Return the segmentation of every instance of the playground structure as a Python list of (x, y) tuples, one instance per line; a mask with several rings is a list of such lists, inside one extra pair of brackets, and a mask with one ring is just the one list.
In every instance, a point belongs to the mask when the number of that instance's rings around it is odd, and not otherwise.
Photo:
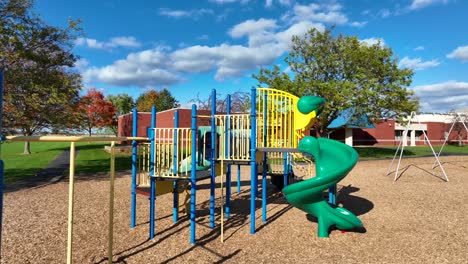
[(451, 133), (457, 124), (461, 124), (464, 129), (467, 139), (468, 141), (468, 128), (466, 124), (466, 123), (468, 120), (468, 116), (460, 113), (454, 113), (455, 117), (449, 130), (439, 151), (436, 156), (437, 159), (435, 161), (434, 162), (432, 168), (434, 169), (437, 165), (437, 160), (438, 159), (440, 159), (440, 156), (445, 146), (449, 140), (449, 135), (450, 137)]
[[(231, 211), (231, 191), (232, 187), (231, 166), (238, 165), (237, 189), (240, 190), (240, 165), (250, 165), (250, 233), (255, 234), (255, 202), (258, 197), (262, 202), (262, 221), (267, 221), (267, 175), (272, 176), (272, 182), (280, 188), (285, 187), (285, 193), (300, 192), (302, 187), (297, 189), (287, 187), (293, 175), (292, 167), (300, 168), (295, 160), (299, 158), (305, 161), (307, 174), (312, 174), (312, 161), (297, 152), (301, 151), (313, 155), (318, 153), (297, 149), (300, 139), (304, 137), (304, 132), (313, 125), (324, 103), (323, 99), (311, 96), (299, 98), (283, 91), (266, 88), (251, 89), (251, 108), (249, 114), (230, 113), (230, 96), (227, 97), (227, 114), (216, 114), (216, 90), (212, 91), (211, 115), (197, 115), (196, 105), (192, 105), (192, 121), (191, 128), (178, 128), (178, 112), (175, 112), (173, 128), (160, 128), (156, 126), (156, 111), (153, 107), (148, 137), (151, 143), (148, 151), (145, 144), (143, 154), (139, 156), (142, 164), (147, 164), (145, 173), (133, 172), (132, 193), (131, 228), (135, 227), (136, 211), (136, 195), (144, 187), (149, 198), (150, 208), (149, 232), (150, 239), (154, 238), (155, 222), (155, 196), (159, 193), (168, 193), (173, 188), (173, 219), (178, 222), (180, 184), (189, 182), (190, 190), (190, 242), (195, 244), (196, 236), (195, 216), (196, 186), (198, 180), (210, 178), (210, 227), (215, 228), (215, 191), (216, 177), (220, 175), (221, 193), (221, 238), (223, 242), (224, 218), (229, 219)], [(316, 180), (321, 181), (328, 177), (327, 184), (314, 185), (314, 199), (307, 202), (313, 204), (321, 202), (322, 191), (329, 188), (329, 202), (335, 204), (336, 183), (350, 171), (357, 161), (357, 152), (341, 143), (336, 146), (328, 142), (322, 142), (320, 165), (316, 169)], [(309, 213), (321, 213), (320, 222), (329, 221), (320, 225), (319, 237), (327, 237), (330, 225), (336, 224), (343, 229), (361, 227), (362, 223), (353, 214), (354, 220), (347, 224), (330, 220), (331, 214), (322, 214), (323, 209), (309, 211), (305, 209)], [(344, 158), (339, 164), (332, 155), (323, 149), (329, 147)], [(197, 127), (197, 120), (209, 118), (211, 127)], [(137, 128), (138, 112), (133, 112), (133, 127)], [(297, 202), (290, 202), (303, 210)], [(133, 136), (139, 135), (134, 128)], [(339, 213), (352, 215), (349, 211)], [(136, 156), (138, 147), (133, 147)], [(303, 193), (292, 195), (303, 197)], [(344, 170), (336, 169), (343, 165)], [(260, 183), (262, 192), (258, 193)], [(165, 190), (157, 192), (161, 187)], [(262, 180), (259, 184), (259, 174)]]
[[(417, 113), (412, 111), (406, 123), (405, 129), (403, 132), (403, 136), (400, 141), (394, 156), (390, 165), (387, 170), (386, 176), (391, 175), (392, 171), (393, 165), (399, 152), (399, 157), (396, 169), (394, 172), (395, 173), (394, 178), (395, 183), (402, 174), (399, 174), (402, 156), (407, 142), (407, 137), (410, 127), (413, 122), (417, 122), (418, 125), (422, 125), (420, 121), (417, 117)], [(422, 130), (423, 135), (433, 154), (435, 158), (434, 164), (431, 169), (434, 169), (436, 163), (440, 168), (443, 176), (438, 176), (447, 182), (449, 181), (448, 177), (439, 159), (440, 151), (438, 155), (434, 149), (425, 131)], [(449, 133), (450, 135), (451, 129)], [(452, 127), (453, 129), (453, 124)], [(442, 152), (442, 147), (441, 150)]]
[[(132, 151), (131, 219), (130, 224), (133, 229), (136, 224), (136, 197), (138, 188), (145, 187), (149, 188), (150, 226), (150, 238), (154, 238), (155, 214), (155, 196), (173, 191), (174, 197), (174, 221), (178, 221), (179, 203), (179, 192), (186, 191), (190, 185), (189, 199), (190, 242), (195, 244), (196, 189), (198, 180), (210, 178), (210, 227), (215, 228), (215, 190), (216, 176), (220, 176), (222, 190), (226, 184), (226, 200), (222, 191), (221, 240), (223, 240), (223, 230), (224, 216), (230, 218), (231, 180), (231, 165), (237, 165), (238, 169), (237, 191), (240, 191), (240, 165), (250, 165), (250, 233), (255, 234), (256, 199), (260, 196), (258, 192), (259, 168), (262, 188), (262, 221), (267, 221), (267, 174), (283, 174), (283, 182), (281, 186), (288, 200), (294, 205), (305, 211), (319, 216), (319, 237), (328, 237), (328, 226), (336, 224), (338, 228), (347, 229), (362, 226), (361, 222), (347, 210), (335, 206), (331, 207), (320, 197), (325, 189), (330, 188), (329, 200), (331, 204), (335, 203), (336, 183), (348, 173), (357, 161), (357, 154), (349, 150), (345, 144), (320, 142), (322, 146), (315, 150), (306, 143), (299, 144), (300, 139), (304, 137), (304, 131), (312, 126), (324, 102), (322, 98), (308, 97), (303, 100), (290, 94), (277, 90), (265, 88), (251, 89), (251, 109), (249, 114), (230, 114), (230, 97), (228, 96), (228, 110), (226, 114), (216, 114), (216, 90), (212, 95), (212, 113), (208, 116), (197, 115), (196, 105), (192, 105), (192, 123), (190, 128), (178, 128), (176, 116), (174, 128), (156, 128), (156, 108), (152, 109), (151, 126), (148, 130), (148, 137), (136, 137), (32, 136), (28, 137), (16, 136), (9, 136), (1, 140), (20, 141), (70, 142), (69, 197), (67, 263), (72, 263), (73, 241), (74, 173), (75, 142), (111, 142), (110, 187), (108, 245), (108, 262), (112, 263), (115, 159), (115, 141), (132, 141)], [(295, 160), (298, 144), (300, 150), (313, 155), (317, 162), (316, 171), (318, 177), (305, 181), (289, 185)], [(197, 127), (197, 118), (207, 118), (211, 120), (211, 127)], [(342, 152), (339, 156), (347, 160), (345, 168), (339, 169), (341, 165), (331, 154)], [(133, 110), (133, 134), (137, 136), (137, 111)], [(279, 161), (277, 165), (283, 169), (269, 167), (268, 158)], [(0, 188), (3, 183), (3, 161), (0, 160)], [(0, 209), (3, 210), (3, 187), (1, 189)], [(347, 223), (336, 220), (337, 211), (340, 218), (347, 218)], [(2, 74), (0, 70), (0, 95), (2, 91)], [(311, 172), (311, 160), (305, 159)], [(314, 198), (311, 200), (305, 197), (312, 193)], [(328, 152), (324, 150), (327, 146), (333, 147)], [(0, 212), (0, 222), (2, 218), (2, 210)], [(311, 209), (317, 207), (327, 209)]]

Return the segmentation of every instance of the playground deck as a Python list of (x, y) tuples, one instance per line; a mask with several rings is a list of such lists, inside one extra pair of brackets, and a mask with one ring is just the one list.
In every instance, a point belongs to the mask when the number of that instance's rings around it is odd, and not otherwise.
[[(225, 244), (220, 243), (219, 225), (213, 231), (209, 227), (209, 180), (199, 181), (197, 196), (198, 221), (196, 245), (189, 244), (189, 222), (186, 217), (176, 224), (172, 220), (172, 198), (170, 194), (158, 197), (156, 223), (156, 235), (153, 241), (148, 241), (148, 199), (138, 195), (137, 227), (131, 231), (129, 222), (130, 208), (130, 173), (121, 173), (116, 179), (115, 210), (115, 236), (114, 261), (118, 263), (195, 263), (311, 263), (462, 263), (468, 263), (468, 234), (467, 230), (468, 220), (468, 166), (467, 157), (443, 157), (445, 168), (451, 179), (448, 183), (414, 166), (409, 167), (395, 184), (392, 176), (385, 176), (390, 160), (361, 161), (340, 184), (345, 186), (337, 200), (361, 219), (366, 229), (365, 233), (331, 231), (329, 239), (318, 239), (316, 219), (289, 205), (281, 194), (272, 192), (274, 187), (269, 185), (268, 222), (261, 223), (261, 214), (257, 213), (257, 232), (254, 236), (249, 234), (249, 167), (243, 167), (241, 193), (237, 194), (233, 185), (232, 218), (225, 223)], [(44, 187), (5, 193), (2, 256), (2, 263), (64, 263), (66, 259), (67, 228), (68, 184), (66, 180)], [(106, 259), (107, 239), (108, 178), (106, 174), (93, 175), (78, 175), (76, 185), (74, 263), (104, 263)], [(403, 159), (402, 166), (410, 164), (429, 170), (434, 158)], [(261, 211), (261, 201), (257, 201), (257, 212)], [(221, 189), (217, 188), (217, 198)], [(217, 209), (221, 202), (217, 199)]]

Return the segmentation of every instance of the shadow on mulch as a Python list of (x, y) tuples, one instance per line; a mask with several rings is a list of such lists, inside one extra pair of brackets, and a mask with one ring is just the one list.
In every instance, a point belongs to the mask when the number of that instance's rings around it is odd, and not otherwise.
[[(236, 192), (232, 194), (231, 207), (231, 214), (230, 218), (225, 220), (224, 228), (226, 230), (233, 229), (232, 233), (225, 237), (226, 242), (238, 231), (242, 229), (245, 225), (250, 224), (250, 190), (244, 190), (239, 193)], [(175, 223), (171, 226), (155, 234), (155, 237), (162, 236), (152, 241), (148, 239), (125, 250), (120, 252), (114, 253), (114, 256), (118, 256), (114, 262), (119, 263), (126, 263), (126, 259), (130, 257), (150, 249), (168, 238), (189, 227), (190, 223), (187, 215), (180, 217), (179, 221)], [(219, 260), (213, 263), (224, 263), (241, 252), (240, 248), (227, 255), (223, 255), (205, 246), (207, 244), (214, 240), (219, 239), (220, 235), (219, 224), (207, 234), (198, 238), (196, 243), (188, 249), (181, 253), (166, 260), (161, 263), (168, 263), (190, 252), (198, 247), (208, 251), (210, 253), (219, 257)], [(210, 224), (210, 202), (209, 200), (197, 205), (197, 224), (208, 228)], [(267, 200), (269, 205), (280, 204), (287, 204), (286, 200), (281, 193), (272, 185), (268, 184)], [(263, 223), (256, 230), (257, 233), (293, 207), (289, 205), (267, 218), (268, 221)], [(222, 202), (220, 197), (215, 198), (215, 223), (219, 223), (221, 217), (219, 213), (219, 208)], [(261, 208), (261, 199), (256, 199), (255, 205), (257, 210)], [(108, 258), (103, 258), (94, 263), (103, 263), (107, 262)], [(267, 214), (276, 209), (269, 207)], [(257, 214), (256, 219), (261, 218), (261, 214)], [(161, 218), (171, 217), (173, 215), (166, 215)], [(250, 184), (250, 181), (244, 181), (244, 184)], [(261, 188), (258, 193), (261, 194)], [(140, 224), (149, 224), (147, 222)]]
[[(348, 185), (341, 188), (337, 194), (337, 202), (342, 205), (342, 207), (350, 211), (357, 216), (362, 215), (370, 211), (374, 208), (374, 204), (370, 201), (361, 197), (350, 195), (350, 193), (358, 192), (361, 189)], [(366, 229), (363, 227), (361, 228), (356, 228), (352, 230), (346, 230), (346, 232), (365, 233)], [(307, 214), (306, 216), (308, 221), (318, 223), (318, 219), (314, 216)], [(338, 229), (334, 226), (330, 227), (330, 232)]]

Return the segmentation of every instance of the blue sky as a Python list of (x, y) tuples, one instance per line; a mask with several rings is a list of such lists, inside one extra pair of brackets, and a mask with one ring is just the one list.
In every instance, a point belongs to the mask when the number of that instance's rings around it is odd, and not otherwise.
[(468, 35), (466, 31), (468, 8), (468, 1), (460, 0), (333, 0), (311, 1), (277, 0), (200, 0), (194, 1), (96, 0), (65, 1), (61, 0), (37, 0), (35, 10), (46, 21), (55, 25), (65, 25), (68, 17), (81, 19), (85, 35), (78, 39), (74, 51), (81, 58), (75, 65), (83, 75), (86, 88), (99, 88), (106, 94), (127, 93), (135, 97), (146, 90), (168, 88), (184, 107), (188, 101), (197, 97), (206, 98), (214, 87), (223, 95), (237, 91), (247, 91), (258, 83), (250, 76), (262, 67), (270, 67), (275, 64), (287, 71), (283, 58), (288, 54), (291, 35), (303, 35), (311, 26), (321, 30), (331, 25), (336, 25), (334, 34), (354, 35), (364, 42), (375, 43), (379, 38), (383, 44), (392, 48), (398, 58), (400, 67), (409, 67), (415, 69), (412, 87), (420, 99), (423, 111), (441, 112), (468, 107)]

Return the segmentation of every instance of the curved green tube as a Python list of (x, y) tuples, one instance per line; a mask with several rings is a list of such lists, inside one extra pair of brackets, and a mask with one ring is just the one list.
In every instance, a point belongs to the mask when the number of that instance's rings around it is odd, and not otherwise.
[(318, 218), (318, 237), (329, 237), (329, 228), (334, 224), (339, 230), (344, 230), (362, 227), (362, 222), (352, 213), (344, 208), (331, 205), (323, 199), (323, 191), (342, 180), (356, 164), (358, 160), (358, 154), (353, 148), (340, 142), (324, 138), (316, 138), (309, 136), (305, 136), (299, 143), (298, 149), (303, 152), (314, 155), (316, 164), (316, 177), (287, 186), (282, 190), (288, 202), (294, 206)]

